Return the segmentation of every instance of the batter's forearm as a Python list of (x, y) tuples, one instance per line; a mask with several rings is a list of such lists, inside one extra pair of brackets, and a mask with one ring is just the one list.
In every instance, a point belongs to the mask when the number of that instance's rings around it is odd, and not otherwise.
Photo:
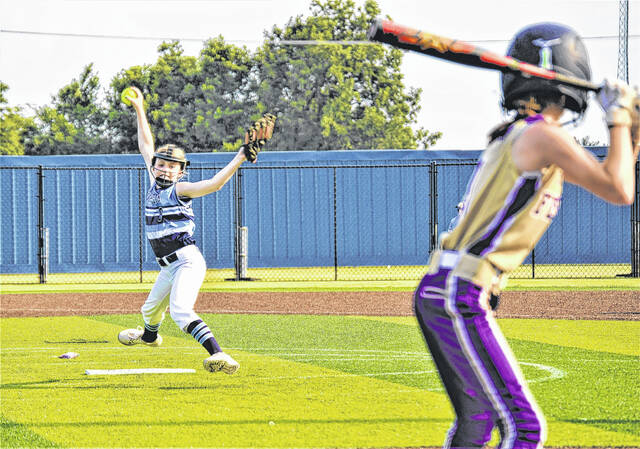
[(630, 204), (633, 200), (633, 195), (635, 191), (635, 162), (637, 154), (631, 146), (631, 142), (629, 128), (624, 126), (615, 126), (610, 128), (610, 145), (608, 153), (603, 165), (604, 170), (610, 175), (610, 181), (611, 185), (618, 193), (621, 199), (620, 204)]

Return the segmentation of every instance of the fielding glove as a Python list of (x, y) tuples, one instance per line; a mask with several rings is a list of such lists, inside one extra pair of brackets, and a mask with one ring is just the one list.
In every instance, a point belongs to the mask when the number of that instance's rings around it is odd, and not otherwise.
[(261, 149), (272, 136), (274, 129), (276, 118), (274, 114), (266, 113), (263, 117), (254, 123), (245, 133), (245, 140), (243, 148), (246, 159), (251, 162), (255, 162)]

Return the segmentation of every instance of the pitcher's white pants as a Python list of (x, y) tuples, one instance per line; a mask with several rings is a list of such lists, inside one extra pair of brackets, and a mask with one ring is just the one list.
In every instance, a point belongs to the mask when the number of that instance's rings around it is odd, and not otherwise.
[(156, 325), (163, 321), (168, 306), (170, 315), (181, 330), (185, 331), (188, 324), (199, 318), (193, 309), (206, 272), (206, 263), (199, 249), (194, 245), (188, 245), (176, 251), (179, 260), (162, 267), (152, 289), (141, 309), (144, 322), (151, 325)]

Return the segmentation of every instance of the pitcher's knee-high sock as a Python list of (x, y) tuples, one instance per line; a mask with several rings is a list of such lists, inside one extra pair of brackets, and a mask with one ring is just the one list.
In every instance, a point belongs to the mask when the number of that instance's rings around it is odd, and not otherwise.
[(196, 320), (187, 325), (187, 330), (209, 353), (211, 355), (218, 352), (223, 352), (206, 323), (201, 320)]
[(152, 325), (145, 323), (144, 328), (144, 332), (141, 338), (144, 341), (149, 343), (154, 342), (157, 338), (158, 334), (158, 330), (160, 326), (160, 323), (155, 325)]

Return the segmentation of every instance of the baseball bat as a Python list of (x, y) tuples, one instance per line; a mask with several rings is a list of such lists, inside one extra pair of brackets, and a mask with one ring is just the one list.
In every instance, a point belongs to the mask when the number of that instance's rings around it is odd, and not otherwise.
[(579, 78), (562, 74), (515, 59), (511, 57), (497, 54), (475, 46), (469, 43), (432, 34), (401, 25), (389, 20), (381, 19), (376, 19), (368, 31), (369, 40), (385, 43), (398, 48), (414, 51), (434, 57), (469, 66), (500, 71), (504, 73), (512, 73), (527, 77), (536, 77), (578, 88), (596, 92), (600, 90), (600, 86)]

